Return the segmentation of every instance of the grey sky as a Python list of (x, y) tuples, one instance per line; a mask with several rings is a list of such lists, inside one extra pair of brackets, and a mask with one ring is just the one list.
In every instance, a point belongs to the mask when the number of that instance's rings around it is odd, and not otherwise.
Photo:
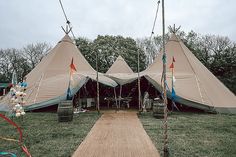
[[(92, 39), (96, 38), (97, 35), (121, 35), (136, 38), (142, 37), (150, 35), (157, 4), (157, 0), (62, 0), (69, 19), (72, 22), (74, 34)], [(63, 37), (64, 33), (60, 27), (65, 25), (65, 21), (58, 0), (49, 0), (45, 1), (41, 0), (1, 0), (0, 7), (0, 15), (1, 19), (0, 26), (0, 48), (20, 48), (30, 43), (43, 42), (47, 42), (53, 45)], [(188, 31), (193, 30), (196, 32), (204, 34), (217, 34), (227, 36), (236, 42), (236, 0), (230, 0), (225, 1), (219, 0), (165, 0), (166, 14), (166, 25), (181, 25), (182, 30)], [(155, 29), (155, 34), (161, 34), (161, 8), (159, 11), (158, 20)]]

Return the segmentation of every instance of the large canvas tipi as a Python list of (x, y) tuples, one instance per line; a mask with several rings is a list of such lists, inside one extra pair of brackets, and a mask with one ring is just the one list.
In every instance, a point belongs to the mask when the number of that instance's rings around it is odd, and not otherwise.
[[(26, 81), (28, 84), (26, 100), (26, 104), (24, 106), (26, 110), (31, 110), (43, 108), (52, 105), (58, 104), (61, 100), (65, 100), (68, 86), (70, 78), (69, 71), (69, 67), (73, 57), (73, 62), (77, 71), (73, 74), (72, 78), (71, 87), (72, 95), (76, 93), (89, 79), (96, 80), (96, 72), (87, 61), (81, 53), (73, 42), (71, 38), (66, 34), (58, 43), (42, 60), (26, 77), (28, 77)], [(100, 73), (99, 74), (99, 82), (109, 86), (116, 87), (117, 83), (109, 78)], [(0, 105), (0, 110), (4, 110), (4, 106), (8, 105), (5, 97), (5, 101), (2, 101)]]
[[(174, 70), (174, 74), (176, 81), (174, 84), (175, 91), (177, 96), (176, 101), (182, 104), (207, 111), (213, 112), (228, 113), (232, 113), (236, 114), (236, 98), (234, 94), (228, 89), (202, 64), (184, 44), (174, 33), (170, 39), (165, 46), (167, 55), (167, 67), (171, 64), (173, 56), (176, 60)], [(152, 64), (143, 72), (146, 76), (146, 77), (155, 87), (161, 91), (161, 85), (162, 61), (162, 53), (161, 53)], [(172, 78), (171, 69), (167, 68), (167, 84), (171, 89), (171, 82)], [(169, 91), (169, 96), (171, 95)]]

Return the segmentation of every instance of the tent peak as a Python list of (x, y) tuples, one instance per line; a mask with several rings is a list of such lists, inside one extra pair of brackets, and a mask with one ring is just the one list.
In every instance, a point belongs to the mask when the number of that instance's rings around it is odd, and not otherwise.
[(175, 33), (172, 33), (169, 40), (170, 41), (180, 42), (180, 40)]
[(121, 56), (120, 54), (112, 65), (108, 70), (106, 73), (107, 74), (123, 73), (133, 73), (133, 71), (126, 62)]
[(175, 34), (180, 30), (181, 26), (180, 26), (176, 28), (175, 23), (172, 28), (170, 25), (168, 28), (171, 33)]
[(117, 60), (124, 60), (124, 59), (120, 54), (117, 58)]
[(66, 35), (57, 43), (66, 42), (68, 42), (73, 44), (73, 41), (68, 34), (64, 34)]

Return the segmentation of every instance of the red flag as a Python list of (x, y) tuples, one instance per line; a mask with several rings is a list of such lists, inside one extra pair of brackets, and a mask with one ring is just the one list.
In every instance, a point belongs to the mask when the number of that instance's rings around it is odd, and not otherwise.
[(172, 62), (175, 62), (175, 59), (173, 55), (173, 59)]
[(74, 64), (73, 63), (73, 57), (70, 65), (70, 67), (72, 72), (77, 71)]
[(169, 68), (174, 68), (174, 66), (173, 62), (172, 62)]

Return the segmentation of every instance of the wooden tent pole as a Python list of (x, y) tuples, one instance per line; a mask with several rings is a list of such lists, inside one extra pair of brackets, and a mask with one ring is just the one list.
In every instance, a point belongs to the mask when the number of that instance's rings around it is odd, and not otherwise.
[(140, 53), (138, 49), (138, 100), (139, 112), (141, 112), (141, 103), (140, 99), (141, 97), (140, 84), (140, 67), (139, 69), (140, 61)]
[(164, 157), (168, 157), (169, 156), (168, 143), (168, 137), (167, 128), (168, 130), (167, 121), (167, 116), (168, 112), (167, 103), (166, 84), (167, 83), (166, 78), (166, 67), (167, 61), (165, 60), (167, 60), (165, 48), (165, 16), (164, 12), (165, 14), (164, 5), (164, 0), (162, 0), (162, 25), (163, 33), (162, 31), (163, 35), (162, 38), (163, 42), (162, 40), (163, 54), (163, 77), (164, 81), (163, 92), (164, 92), (163, 94), (165, 107), (164, 108), (164, 147), (163, 149), (164, 153)]
[(97, 77), (96, 75), (97, 87), (97, 109), (98, 113), (100, 113), (100, 109), (99, 96), (99, 87), (98, 74), (98, 53), (96, 50), (96, 73)]
[(118, 109), (118, 105), (117, 107), (118, 103), (117, 105), (117, 99), (115, 87), (112, 89), (114, 89), (114, 93), (116, 106), (116, 109)]
[(120, 85), (120, 89), (119, 102), (119, 108), (120, 110), (121, 103), (121, 99), (122, 89), (122, 85)]

